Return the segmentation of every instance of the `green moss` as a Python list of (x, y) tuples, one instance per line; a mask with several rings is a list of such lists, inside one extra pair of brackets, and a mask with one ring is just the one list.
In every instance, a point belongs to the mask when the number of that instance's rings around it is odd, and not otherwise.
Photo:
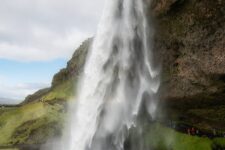
[(77, 49), (72, 58), (68, 63), (66, 68), (63, 69), (58, 73), (54, 76), (52, 83), (52, 87), (48, 89), (43, 89), (28, 97), (19, 107), (11, 108), (0, 108), (0, 146), (3, 146), (19, 144), (36, 144), (46, 142), (48, 138), (59, 134), (62, 128), (63, 122), (64, 110), (63, 106), (67, 100), (71, 99), (76, 93), (75, 84), (83, 70), (83, 67), (90, 44), (92, 40), (90, 39), (86, 41)]
[(165, 149), (182, 150), (211, 150), (211, 146), (212, 142), (209, 139), (205, 138), (192, 137), (184, 134), (179, 133), (167, 128), (163, 127), (159, 125), (156, 125), (149, 129), (148, 141), (151, 146), (156, 149), (162, 149), (167, 150)]
[(61, 108), (62, 110), (61, 106), (57, 105), (53, 106), (39, 102), (37, 103), (31, 103), (21, 107), (19, 107), (1, 114), (0, 119), (1, 128), (0, 129), (0, 145), (10, 145), (15, 144), (24, 143), (30, 135), (32, 131), (41, 127), (42, 126), (47, 125), (52, 122), (58, 122), (62, 119), (62, 115), (59, 114)]
[(159, 124), (155, 124), (150, 126), (146, 129), (146, 135), (145, 142), (148, 143), (148, 146), (151, 147), (156, 150), (211, 150), (216, 146), (225, 147), (225, 139), (223, 138), (210, 139), (206, 137), (189, 136), (189, 135), (177, 132), (173, 130), (163, 126)]
[(75, 81), (76, 81), (73, 77), (72, 79), (65, 81), (59, 85), (55, 87), (49, 92), (47, 94), (40, 98), (41, 101), (46, 101), (57, 100), (61, 99), (62, 100), (67, 100), (74, 96), (75, 94)]
[(215, 138), (214, 140), (213, 138), (214, 146), (216, 146), (225, 147), (225, 138)]
[(42, 89), (38, 91), (31, 95), (28, 95), (22, 103), (23, 104), (24, 104), (35, 101), (35, 100), (39, 100), (41, 97), (49, 92), (50, 88), (44, 88), (46, 89)]

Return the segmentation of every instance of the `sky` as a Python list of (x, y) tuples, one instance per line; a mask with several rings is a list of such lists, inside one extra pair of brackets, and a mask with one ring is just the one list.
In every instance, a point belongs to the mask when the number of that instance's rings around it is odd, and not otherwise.
[(66, 66), (66, 62), (70, 59), (76, 48), (86, 39), (93, 36), (97, 30), (97, 26), (101, 16), (104, 4), (104, 0), (1, 0), (0, 11), (0, 103), (5, 103), (6, 98), (11, 103), (16, 103), (20, 102), (29, 94), (31, 94), (39, 89), (47, 87), (51, 85), (52, 76), (62, 68)]

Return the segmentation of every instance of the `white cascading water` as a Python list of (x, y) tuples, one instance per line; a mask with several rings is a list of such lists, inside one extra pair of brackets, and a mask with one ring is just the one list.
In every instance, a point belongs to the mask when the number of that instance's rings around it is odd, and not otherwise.
[(144, 2), (141, 0), (107, 0), (106, 2), (103, 16), (101, 20), (97, 34), (94, 40), (87, 59), (83, 76), (78, 87), (78, 97), (72, 109), (70, 120), (70, 127), (68, 131), (69, 135), (66, 140), (67, 144), (64, 143), (62, 150), (124, 150), (124, 144), (129, 129), (136, 126), (138, 114), (144, 99), (146, 101), (148, 113), (154, 118), (157, 104), (156, 94), (158, 91), (160, 85), (159, 76), (159, 71), (152, 67), (152, 53), (148, 43), (150, 43), (148, 39), (149, 26), (146, 20), (144, 10)]

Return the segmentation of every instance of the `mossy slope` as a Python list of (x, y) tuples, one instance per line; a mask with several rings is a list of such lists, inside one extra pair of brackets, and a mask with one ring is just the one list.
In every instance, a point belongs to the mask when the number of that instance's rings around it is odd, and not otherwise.
[(147, 127), (145, 131), (146, 132), (145, 136), (146, 136), (145, 141), (149, 146), (147, 147), (150, 147), (155, 150), (213, 150), (219, 148), (224, 147), (225, 142), (225, 138), (220, 138), (210, 139), (206, 137), (202, 137), (192, 136), (174, 131), (175, 130), (170, 129), (159, 124), (154, 124), (152, 125)]
[(51, 88), (43, 89), (27, 97), (24, 102), (17, 106), (13, 107), (9, 107), (5, 106), (0, 108), (0, 150), (2, 146), (3, 147), (19, 145), (37, 145), (45, 143), (49, 138), (61, 135), (61, 130), (63, 129), (63, 125), (65, 116), (66, 106), (66, 101), (74, 97), (76, 89), (75, 83), (77, 82), (82, 72), (85, 61), (86, 55), (91, 42), (91, 38), (82, 44), (75, 52), (72, 58), (68, 63), (66, 68), (63, 69), (58, 73), (54, 76)]

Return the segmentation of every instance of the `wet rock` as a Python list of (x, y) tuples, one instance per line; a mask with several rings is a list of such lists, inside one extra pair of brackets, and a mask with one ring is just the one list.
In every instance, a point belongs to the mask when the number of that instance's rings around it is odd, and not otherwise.
[(152, 10), (154, 14), (161, 14), (154, 16), (156, 30), (154, 44), (155, 42), (154, 48), (162, 59), (163, 73), (162, 77), (163, 83), (162, 85), (164, 93), (162, 98), (167, 99), (175, 98), (180, 99), (196, 96), (195, 95), (203, 94), (211, 95), (216, 93), (217, 95), (224, 94), (225, 86), (223, 78), (225, 74), (225, 2), (219, 0), (215, 1), (201, 0), (186, 0), (182, 1), (170, 0), (157, 0), (153, 2), (154, 6)]

